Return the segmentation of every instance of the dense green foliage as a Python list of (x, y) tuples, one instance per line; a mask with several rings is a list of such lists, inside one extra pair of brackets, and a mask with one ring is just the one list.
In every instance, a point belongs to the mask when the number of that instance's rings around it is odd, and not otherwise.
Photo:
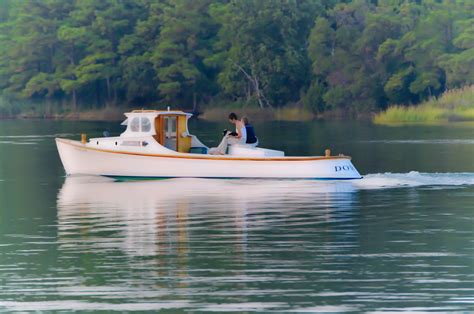
[(144, 107), (156, 104), (167, 104), (197, 110), (199, 105), (232, 103), (247, 104), (263, 107), (278, 107), (297, 102), (316, 112), (332, 109), (351, 111), (365, 111), (383, 108), (389, 103), (406, 104), (416, 103), (449, 89), (474, 84), (474, 2), (470, 0), (266, 0), (41, 0), (0, 0), (0, 94), (3, 99), (26, 99), (40, 104), (53, 103), (60, 104), (72, 110), (121, 104)]

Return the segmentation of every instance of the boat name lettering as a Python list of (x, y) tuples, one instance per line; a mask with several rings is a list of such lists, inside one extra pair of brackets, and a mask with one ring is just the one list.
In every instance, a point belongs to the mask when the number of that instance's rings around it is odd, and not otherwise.
[(344, 171), (348, 171), (352, 170), (355, 171), (355, 168), (351, 165), (344, 165), (342, 166), (335, 166), (335, 172)]

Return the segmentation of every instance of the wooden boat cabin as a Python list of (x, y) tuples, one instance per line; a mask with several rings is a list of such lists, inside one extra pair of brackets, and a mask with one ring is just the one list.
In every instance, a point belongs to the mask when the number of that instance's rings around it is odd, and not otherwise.
[(191, 149), (193, 142), (197, 142), (200, 147), (205, 146), (197, 140), (193, 141), (193, 136), (189, 133), (187, 121), (193, 115), (182, 111), (135, 110), (125, 114), (127, 118), (121, 125), (127, 125), (126, 131), (119, 137), (137, 137), (152, 136), (161, 145), (172, 150), (183, 153), (189, 153)]

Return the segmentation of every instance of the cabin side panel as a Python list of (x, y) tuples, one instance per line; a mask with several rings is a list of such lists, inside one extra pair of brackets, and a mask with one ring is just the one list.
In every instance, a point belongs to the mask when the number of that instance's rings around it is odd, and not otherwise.
[(155, 119), (155, 130), (156, 134), (154, 137), (157, 142), (161, 145), (164, 146), (164, 124), (164, 120), (162, 116), (157, 116)]
[(187, 129), (187, 117), (185, 116), (178, 116), (177, 126), (177, 130), (178, 146), (178, 152), (185, 153), (189, 153), (189, 152), (191, 148), (192, 138), (189, 134), (188, 130)]

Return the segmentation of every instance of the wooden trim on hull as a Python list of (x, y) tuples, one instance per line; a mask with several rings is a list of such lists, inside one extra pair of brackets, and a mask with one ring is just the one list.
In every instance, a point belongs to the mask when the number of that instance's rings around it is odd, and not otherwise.
[(337, 181), (358, 180), (364, 178), (361, 176), (357, 178), (349, 177), (336, 178), (330, 177), (298, 178), (300, 177), (205, 177), (183, 176), (134, 176), (112, 175), (100, 175), (103, 177), (114, 179), (118, 181), (151, 180), (164, 180), (178, 178), (192, 178), (207, 179), (230, 180), (243, 180), (248, 179), (255, 180), (303, 180), (326, 181)]
[(265, 157), (261, 158), (253, 157), (237, 157), (213, 155), (204, 155), (200, 156), (196, 154), (184, 154), (180, 155), (162, 154), (153, 154), (111, 150), (88, 147), (81, 143), (77, 141), (59, 138), (55, 138), (58, 142), (72, 146), (82, 149), (108, 153), (131, 155), (137, 156), (148, 157), (174, 158), (181, 159), (216, 160), (222, 160), (227, 161), (231, 160), (246, 161), (305, 161), (328, 160), (341, 159), (347, 159), (351, 160), (351, 156), (330, 156), (328, 157), (324, 156), (306, 157)]

